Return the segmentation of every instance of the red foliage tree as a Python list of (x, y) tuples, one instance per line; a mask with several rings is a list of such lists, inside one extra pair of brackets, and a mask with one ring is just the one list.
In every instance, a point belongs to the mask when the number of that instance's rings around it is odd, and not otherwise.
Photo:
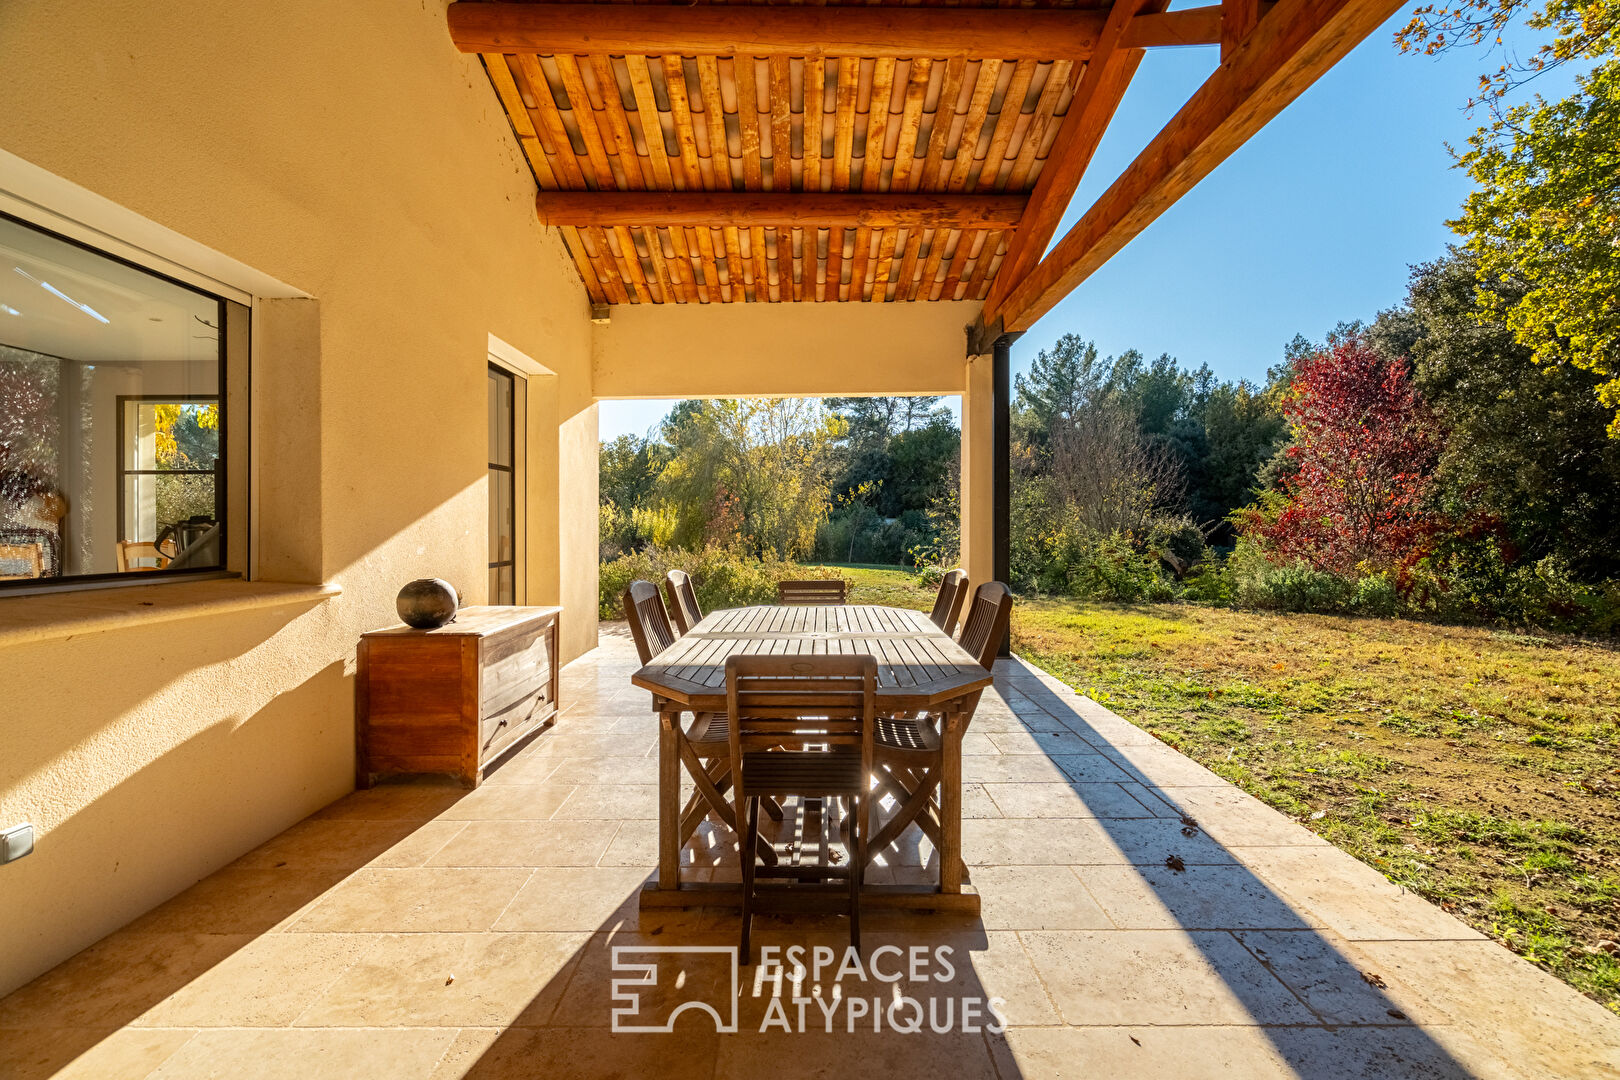
[(1382, 570), (1409, 564), (1439, 525), (1426, 504), (1443, 436), (1435, 417), (1413, 386), (1407, 360), (1386, 358), (1358, 337), (1348, 337), (1298, 360), (1284, 409), (1295, 439), (1286, 451), (1289, 468), (1280, 483), (1284, 500), (1276, 516), (1252, 511), (1248, 522), (1250, 534), (1258, 534), (1278, 556), (1305, 560), (1319, 568), (1343, 574), (1366, 570)]

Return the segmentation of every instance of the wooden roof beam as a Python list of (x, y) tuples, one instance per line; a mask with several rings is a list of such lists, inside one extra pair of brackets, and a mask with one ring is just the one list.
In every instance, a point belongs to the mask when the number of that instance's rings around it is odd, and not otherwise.
[[(453, 42), (462, 52), (598, 55), (786, 55), (810, 58), (877, 57), (1027, 60), (1083, 59), (1091, 55), (1107, 21), (1108, 9), (1091, 10), (776, 6), (687, 6), (500, 2), (496, 0), (459, 0), (448, 7), (448, 23)], [(1124, 46), (1130, 48), (1214, 44), (1221, 42), (1222, 7), (1218, 5), (1137, 16), (1124, 31)]]
[(1006, 284), (1010, 292), (993, 307), (988, 296), (982, 322), (972, 337), (980, 345), (1004, 332), (1023, 332), (1033, 324), (1232, 153), (1401, 6), (1401, 0), (1280, 0), (1178, 113), (1031, 272)]
[(1025, 195), (938, 195), (923, 193), (809, 193), (606, 191), (541, 191), (535, 203), (542, 222), (556, 226), (591, 227), (637, 226), (642, 227), (851, 227), (864, 228), (917, 227), (967, 229), (1006, 229), (1015, 227), (1025, 210)]
[(1037, 264), (1046, 249), (1140, 63), (1143, 52), (1123, 45), (1124, 33), (1143, 11), (1158, 14), (1169, 0), (1115, 0), (1099, 37), (1098, 51), (1087, 64), (1044, 167), (1032, 191), (1026, 213), (1010, 243), (986, 302), (988, 307), (1004, 299), (1011, 286)]

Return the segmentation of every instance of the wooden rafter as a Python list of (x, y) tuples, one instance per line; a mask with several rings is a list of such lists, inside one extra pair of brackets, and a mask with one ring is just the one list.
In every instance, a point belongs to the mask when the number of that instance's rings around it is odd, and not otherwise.
[(1116, 0), (1099, 36), (1098, 49), (1087, 64), (1068, 114), (1064, 117), (1044, 171), (1033, 188), (1025, 214), (1007, 249), (999, 275), (986, 301), (992, 307), (1004, 297), (1008, 288), (1039, 261), (1057, 228), (1139, 64), (1142, 52), (1123, 45), (1125, 31), (1144, 9), (1156, 12), (1169, 0)]
[(1259, 0), (1223, 0), (1221, 11), (1220, 53), (1222, 62), (1226, 61), (1241, 43), (1253, 32), (1261, 15)]
[(540, 191), (536, 207), (544, 224), (579, 227), (806, 227), (893, 228), (897, 227), (1010, 228), (1018, 223), (1026, 202), (1024, 195), (960, 195), (864, 193), (666, 192)]
[[(1107, 11), (974, 8), (617, 5), (613, 4), (511, 3), (498, 0), (459, 0), (447, 8), (452, 40), (463, 52), (597, 55), (768, 56), (835, 58), (899, 57), (940, 59), (990, 57), (1008, 60), (1082, 59), (1092, 54), (1107, 19)], [(1125, 31), (1125, 45), (1132, 48), (1218, 43), (1221, 39), (1221, 7), (1213, 6), (1142, 16)]]
[(1161, 214), (1400, 7), (1400, 0), (1280, 0), (1243, 42), (1041, 262), (1019, 280), (1006, 279), (1010, 293), (984, 309), (975, 347), (981, 347), (999, 333), (1024, 331)]

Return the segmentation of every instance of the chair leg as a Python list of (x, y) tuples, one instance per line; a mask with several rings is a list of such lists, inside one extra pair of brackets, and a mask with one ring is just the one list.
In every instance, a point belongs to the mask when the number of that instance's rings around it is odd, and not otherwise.
[(864, 795), (855, 795), (848, 800), (851, 810), (850, 819), (852, 827), (854, 852), (849, 870), (850, 886), (850, 936), (851, 946), (859, 956), (860, 950), (860, 897), (866, 862), (866, 825), (863, 819), (867, 809), (867, 801)]
[(751, 965), (750, 933), (755, 881), (755, 849), (758, 836), (758, 797), (747, 799), (746, 829), (739, 848), (742, 874), (740, 964), (746, 966)]

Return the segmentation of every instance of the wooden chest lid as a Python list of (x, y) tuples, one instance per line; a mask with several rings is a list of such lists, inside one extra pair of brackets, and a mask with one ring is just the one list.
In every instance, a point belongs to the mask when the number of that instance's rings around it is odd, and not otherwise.
[(475, 605), (461, 608), (454, 621), (442, 627), (428, 630), (420, 630), (400, 624), (366, 633), (363, 637), (391, 637), (458, 636), (487, 637), (533, 623), (555, 618), (563, 609), (555, 606), (514, 606)]

